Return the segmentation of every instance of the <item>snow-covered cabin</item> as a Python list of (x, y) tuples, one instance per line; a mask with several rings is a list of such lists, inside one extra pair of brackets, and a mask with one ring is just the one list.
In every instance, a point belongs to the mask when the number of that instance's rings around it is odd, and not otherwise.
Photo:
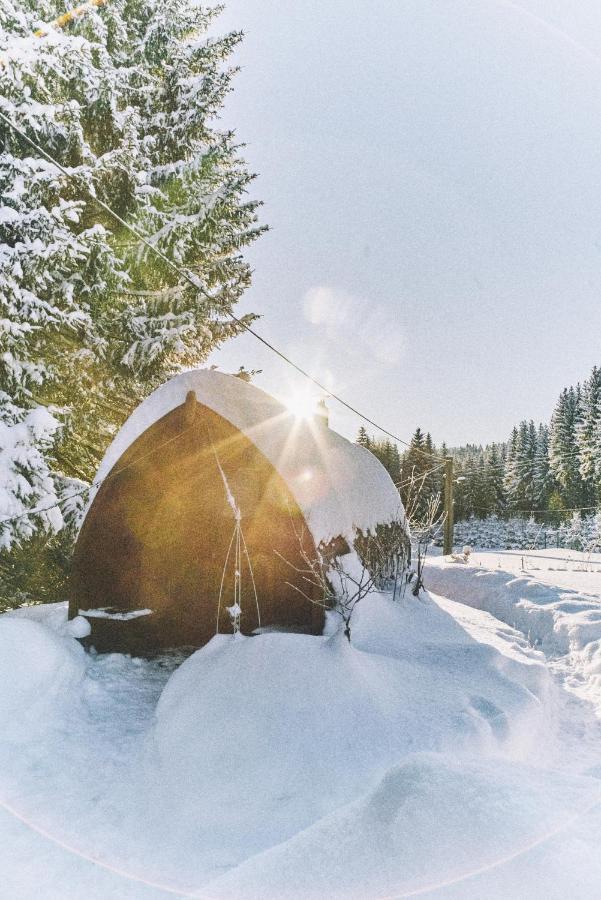
[[(260, 625), (320, 634), (324, 624), (324, 611), (290, 587), (291, 583), (309, 591), (301, 571), (320, 549), (330, 556), (349, 552), (357, 538), (391, 526), (408, 534), (399, 494), (386, 470), (370, 452), (332, 431), (323, 417), (301, 420), (268, 394), (238, 377), (204, 369), (182, 373), (161, 386), (134, 411), (109, 447), (94, 482), (101, 484), (90, 500), (75, 548), (69, 615), (84, 614), (92, 626), (92, 642), (97, 649), (138, 652), (176, 646), (203, 646), (215, 633), (232, 631), (232, 619), (226, 608), (233, 605), (236, 567), (242, 582), (240, 627), (248, 635)], [(242, 537), (238, 566), (235, 558), (237, 509)]]

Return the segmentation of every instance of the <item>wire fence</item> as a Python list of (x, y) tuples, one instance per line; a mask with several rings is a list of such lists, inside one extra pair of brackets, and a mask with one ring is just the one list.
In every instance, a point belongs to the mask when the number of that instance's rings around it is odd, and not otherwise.
[(591, 513), (568, 521), (546, 521), (538, 522), (524, 515), (501, 518), (493, 515), (481, 518), (474, 517), (455, 523), (454, 545), (458, 546), (465, 545), (487, 549), (512, 550), (528, 550), (553, 548), (592, 552), (601, 551), (601, 524), (595, 514)]

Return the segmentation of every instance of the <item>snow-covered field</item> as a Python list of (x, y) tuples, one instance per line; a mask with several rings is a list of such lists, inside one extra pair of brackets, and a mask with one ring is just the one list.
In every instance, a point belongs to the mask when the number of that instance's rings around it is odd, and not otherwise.
[(469, 565), (445, 562), (441, 556), (430, 560), (426, 582), (432, 590), (444, 590), (446, 596), (490, 613), (521, 631), (532, 645), (542, 649), (555, 672), (562, 676), (567, 687), (590, 701), (601, 716), (601, 555), (568, 550), (549, 549), (532, 551), (482, 551), (471, 554)]
[[(191, 896), (213, 898), (373, 898), (413, 896), (461, 898), (595, 898), (601, 893), (601, 730), (592, 701), (595, 675), (582, 669), (587, 642), (584, 622), (573, 647), (566, 617), (592, 616), (595, 587), (564, 600), (563, 577), (601, 579), (601, 575), (546, 571), (535, 592), (532, 571), (522, 584), (539, 613), (528, 614), (513, 600), (514, 558), (502, 569), (484, 553), (471, 568), (434, 559), (427, 569), (430, 587), (455, 598), (372, 595), (356, 608), (351, 645), (343, 638), (272, 633), (238, 640), (221, 636), (191, 656), (171, 654), (148, 660), (86, 654), (65, 630), (65, 607), (34, 607), (0, 616), (0, 896), (17, 900), (73, 900)], [(541, 625), (553, 610), (562, 627)], [(477, 606), (492, 608), (500, 620)]]

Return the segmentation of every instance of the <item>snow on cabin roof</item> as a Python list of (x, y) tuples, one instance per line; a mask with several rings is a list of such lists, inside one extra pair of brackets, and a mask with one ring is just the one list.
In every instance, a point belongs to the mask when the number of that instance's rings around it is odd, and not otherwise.
[[(220, 415), (248, 437), (281, 475), (299, 505), (316, 544), (326, 543), (340, 536), (352, 542), (358, 530), (367, 533), (378, 525), (406, 521), (399, 494), (386, 470), (368, 450), (351, 442), (320, 422), (299, 420), (281, 403), (257, 387), (237, 377), (208, 369), (198, 369), (179, 374), (154, 391), (128, 418), (109, 447), (100, 465), (96, 481), (103, 480), (134, 441), (161, 418), (184, 402), (189, 391), (194, 391), (198, 401)], [(97, 491), (93, 487), (88, 510)]]

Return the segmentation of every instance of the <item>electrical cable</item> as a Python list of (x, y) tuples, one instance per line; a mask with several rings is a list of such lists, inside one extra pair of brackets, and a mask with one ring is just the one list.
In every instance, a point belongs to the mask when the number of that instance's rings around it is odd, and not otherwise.
[[(418, 448), (386, 428), (331, 390), (287, 355), (231, 311), (225, 311), (228, 317), (314, 385), (357, 417), (397, 442), (409, 448), (415, 453), (441, 462), (440, 469), (448, 457)], [(164, 262), (181, 278), (185, 280), (206, 297), (210, 297), (199, 278), (189, 271), (176, 264), (144, 235), (120, 216), (106, 203), (95, 195), (92, 190), (88, 189), (89, 196), (96, 204), (133, 235), (154, 254)], [(48, 153), (0, 110), (0, 118), (39, 154), (69, 179), (73, 179), (73, 173), (63, 166)], [(482, 472), (494, 470), (504, 472), (507, 464), (500, 462), (494, 465), (484, 462), (462, 469), (460, 461), (455, 458), (457, 476), (465, 478)], [(580, 451), (564, 454), (560, 457), (562, 461), (577, 457)], [(423, 473), (420, 478), (425, 477)]]
[[(273, 344), (231, 311), (225, 310), (226, 314), (233, 321), (328, 396), (362, 420), (404, 446), (411, 447), (411, 443), (396, 435), (365, 414), (328, 388)], [(185, 280), (205, 297), (210, 297), (200, 279), (188, 270), (181, 267), (159, 249), (145, 236), (133, 226), (128, 223), (106, 203), (95, 195), (89, 187), (87, 191), (91, 199), (104, 211), (125, 228), (181, 278)], [(4, 122), (30, 146), (48, 162), (69, 179), (73, 179), (73, 173), (58, 162), (0, 110), (0, 119)], [(413, 451), (426, 457), (443, 461), (447, 458), (412, 446)]]

